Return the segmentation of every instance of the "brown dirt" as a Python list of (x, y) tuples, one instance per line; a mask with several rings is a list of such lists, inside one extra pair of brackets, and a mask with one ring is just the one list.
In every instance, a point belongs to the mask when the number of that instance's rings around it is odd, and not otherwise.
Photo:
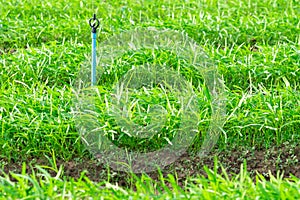
[[(217, 158), (219, 165), (222, 165), (226, 170), (230, 177), (234, 174), (238, 174), (244, 161), (246, 161), (247, 170), (252, 177), (254, 178), (257, 172), (261, 174), (268, 179), (270, 173), (276, 176), (277, 172), (283, 173), (283, 177), (290, 177), (291, 174), (299, 178), (300, 178), (300, 146), (292, 146), (282, 145), (282, 146), (263, 150), (261, 149), (251, 149), (241, 148), (234, 150), (218, 152), (214, 151), (208, 154), (204, 159), (200, 159), (199, 157), (186, 154), (182, 156), (174, 163), (162, 170), (163, 175), (172, 174), (176, 174), (180, 186), (187, 179), (185, 178), (200, 175), (206, 176), (206, 174), (203, 167), (206, 165), (209, 169), (214, 169), (214, 158)], [(57, 167), (63, 166), (63, 176), (70, 177), (77, 179), (81, 177), (83, 171), (90, 180), (97, 182), (107, 180), (108, 168), (100, 164), (95, 160), (79, 158), (81, 159), (75, 158), (71, 161), (56, 160)], [(117, 182), (120, 186), (125, 186), (129, 185), (128, 173), (120, 172), (109, 169), (110, 177), (110, 182)], [(3, 165), (2, 168), (5, 173), (13, 172), (17, 173), (21, 173), (22, 163), (20, 162), (8, 161), (4, 159), (0, 159), (0, 163)], [(27, 162), (27, 173), (36, 169), (29, 166), (42, 165), (51, 166), (50, 162), (45, 158), (32, 158), (28, 164)], [(157, 172), (153, 172), (148, 174), (153, 179), (158, 180), (159, 176)], [(50, 175), (56, 176), (56, 172), (49, 170)], [(217, 169), (221, 174), (221, 168)]]

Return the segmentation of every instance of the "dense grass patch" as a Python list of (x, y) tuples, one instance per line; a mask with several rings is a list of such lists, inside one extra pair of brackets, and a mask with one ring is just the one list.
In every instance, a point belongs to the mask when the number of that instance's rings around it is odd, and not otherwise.
[[(56, 158), (68, 161), (92, 157), (83, 144), (76, 129), (72, 112), (74, 83), (82, 65), (86, 65), (90, 55), (90, 28), (87, 21), (95, 11), (101, 22), (101, 26), (97, 40), (100, 44), (111, 36), (138, 27), (147, 27), (168, 28), (184, 32), (201, 46), (216, 66), (226, 85), (227, 105), (227, 114), (222, 133), (216, 147), (218, 151), (229, 150), (244, 147), (266, 149), (288, 143), (292, 146), (298, 146), (300, 141), (300, 94), (299, 90), (300, 74), (300, 5), (297, 0), (229, 1), (208, 0), (194, 1), (106, 1), (96, 2), (75, 0), (71, 2), (59, 1), (13, 1), (0, 0), (0, 161), (1, 165), (25, 161), (30, 158), (49, 157), (55, 152)], [(0, 178), (1, 185), (0, 192), (7, 198), (21, 198), (27, 195), (60, 198), (67, 198), (106, 195), (115, 195), (121, 198), (151, 198), (160, 193), (159, 198), (199, 197), (206, 198), (243, 198), (247, 195), (278, 198), (295, 194), (299, 189), (299, 179), (283, 180), (279, 177), (266, 181), (259, 174), (255, 184), (244, 171), (232, 180), (207, 170), (208, 180), (201, 177), (191, 177), (186, 183), (185, 189), (180, 189), (171, 175), (168, 179), (173, 191), (168, 189), (165, 183), (158, 183), (145, 177), (134, 180), (137, 193), (132, 189), (126, 189), (100, 181), (99, 185), (95, 185), (84, 176), (79, 180), (64, 181), (63, 171), (57, 171), (57, 177), (52, 177), (40, 168), (41, 175), (12, 174), (16, 182), (12, 182), (7, 175)], [(102, 96), (109, 95), (113, 83), (134, 65), (146, 63), (163, 63), (180, 72), (186, 79), (191, 81), (194, 88), (203, 101), (199, 108), (204, 110), (205, 85), (199, 72), (193, 70), (176, 56), (163, 51), (145, 50), (137, 53), (129, 52), (116, 61), (110, 71), (99, 80), (99, 90)], [(137, 142), (157, 149), (165, 140), (159, 143), (145, 140), (137, 141), (121, 134), (114, 142), (134, 148)], [(142, 93), (135, 97), (144, 100), (144, 105), (167, 100), (157, 98), (162, 91), (152, 90), (152, 100)], [(198, 125), (199, 132), (203, 131), (210, 115), (202, 112), (205, 123)], [(200, 146), (201, 134), (190, 149), (191, 152)], [(173, 121), (166, 125), (170, 130), (177, 124)], [(99, 110), (105, 109), (105, 104), (99, 104)], [(111, 130), (118, 128), (112, 122)], [(137, 118), (138, 123), (147, 123), (142, 121)], [(108, 119), (102, 116), (103, 123)], [(51, 193), (48, 186), (56, 192)], [(292, 199), (297, 197), (287, 196)]]
[(299, 179), (294, 177), (289, 179), (283, 179), (279, 173), (275, 176), (271, 175), (269, 182), (262, 175), (257, 175), (254, 182), (250, 177), (242, 164), (240, 174), (234, 176), (230, 179), (224, 168), (220, 167), (222, 173), (218, 174), (216, 171), (218, 168), (216, 164), (214, 170), (206, 169), (206, 177), (202, 176), (188, 178), (184, 185), (179, 186), (176, 177), (172, 175), (166, 177), (160, 176), (159, 181), (155, 181), (146, 175), (138, 177), (133, 174), (131, 180), (132, 184), (131, 188), (125, 189), (108, 181), (100, 182), (96, 184), (91, 181), (83, 175), (77, 180), (71, 179), (70, 181), (66, 181), (60, 177), (63, 171), (60, 167), (56, 173), (56, 176), (51, 176), (42, 166), (37, 166), (37, 172), (30, 175), (26, 175), (26, 166), (23, 165), (23, 174), (11, 174), (11, 179), (7, 174), (0, 179), (1, 184), (0, 189), (2, 198), (49, 198), (53, 199), (76, 198), (95, 198), (104, 197), (110, 199), (162, 199), (171, 198), (175, 199), (179, 198), (190, 199), (234, 199), (238, 198), (247, 199), (253, 199), (257, 198), (268, 199), (295, 199), (299, 198)]

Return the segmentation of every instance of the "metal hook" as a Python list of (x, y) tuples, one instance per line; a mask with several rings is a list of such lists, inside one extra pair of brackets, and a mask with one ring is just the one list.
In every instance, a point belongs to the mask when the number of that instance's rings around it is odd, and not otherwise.
[(93, 14), (93, 18), (89, 19), (89, 24), (92, 29), (92, 32), (95, 33), (96, 33), (96, 29), (99, 27), (100, 23), (100, 21), (96, 18), (96, 14)]

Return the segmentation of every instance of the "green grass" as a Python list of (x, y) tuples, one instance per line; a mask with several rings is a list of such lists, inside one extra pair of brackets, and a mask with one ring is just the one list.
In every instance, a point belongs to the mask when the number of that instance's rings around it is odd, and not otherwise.
[[(22, 162), (34, 157), (51, 156), (54, 151), (57, 158), (69, 161), (75, 158), (92, 157), (80, 139), (72, 113), (73, 100), (72, 85), (90, 54), (90, 28), (87, 22), (95, 10), (101, 22), (101, 28), (98, 32), (98, 42), (101, 43), (111, 36), (138, 27), (147, 27), (168, 28), (185, 32), (201, 46), (216, 65), (226, 85), (227, 102), (226, 106), (227, 114), (222, 133), (216, 146), (218, 150), (229, 150), (237, 147), (246, 146), (265, 149), (288, 142), (297, 146), (300, 141), (300, 77), (300, 2), (296, 0), (249, 0), (219, 1), (215, 0), (187, 1), (106, 1), (96, 2), (75, 0), (71, 2), (58, 1), (17, 1), (0, 0), (0, 159)], [(187, 198), (247, 198), (251, 199), (256, 197), (277, 199), (286, 197), (290, 199), (297, 198), (292, 196), (299, 194), (299, 179), (283, 180), (279, 177), (273, 177), (268, 182), (258, 175), (255, 183), (243, 172), (234, 178), (230, 179), (207, 170), (208, 178), (200, 177), (190, 177), (184, 189), (180, 189), (170, 175), (169, 180), (172, 190), (167, 189), (163, 183), (158, 183), (143, 176), (134, 180), (136, 189), (110, 185), (106, 179), (95, 185), (83, 175), (80, 180), (65, 180), (62, 168), (56, 177), (52, 177), (40, 167), (38, 174), (29, 175), (25, 173), (12, 175), (17, 181), (13, 182), (6, 176), (0, 177), (0, 194), (5, 198), (18, 198), (39, 196), (43, 198), (78, 198), (116, 195), (117, 198), (178, 198), (182, 195)], [(158, 51), (154, 53), (145, 51), (134, 55), (129, 52), (117, 61), (108, 75), (103, 77), (99, 90), (102, 96), (109, 95), (114, 80), (119, 78), (134, 64), (163, 62), (180, 71), (183, 76), (192, 82), (195, 88), (199, 89), (198, 95), (204, 98), (203, 81), (198, 72), (192, 70), (174, 55)], [(125, 136), (118, 141), (134, 148), (137, 140), (130, 140)], [(151, 100), (142, 92), (139, 97), (147, 102), (164, 101), (155, 96)], [(210, 116), (203, 106), (203, 116)], [(153, 91), (158, 97), (163, 91)], [(172, 130), (175, 122), (166, 126)], [(198, 130), (206, 129), (201, 123)], [(199, 136), (195, 146), (202, 140)], [(107, 120), (106, 116), (101, 116), (103, 121)], [(152, 148), (153, 143), (146, 141)], [(112, 125), (111, 130), (118, 128)], [(100, 109), (106, 106), (101, 104)]]
[(160, 176), (159, 181), (154, 181), (146, 175), (138, 177), (133, 174), (131, 180), (133, 183), (131, 188), (125, 189), (117, 185), (104, 181), (97, 183), (91, 181), (83, 175), (77, 180), (72, 179), (68, 181), (60, 177), (63, 172), (61, 168), (56, 171), (56, 176), (51, 176), (42, 166), (36, 166), (37, 172), (30, 175), (26, 175), (26, 165), (23, 164), (23, 174), (10, 174), (16, 181), (12, 181), (7, 174), (0, 178), (0, 184), (1, 197), (4, 199), (18, 199), (22, 198), (31, 199), (72, 199), (95, 198), (103, 197), (105, 199), (164, 199), (168, 198), (175, 199), (235, 199), (239, 198), (244, 199), (254, 199), (259, 197), (261, 199), (295, 199), (299, 198), (299, 192), (300, 182), (298, 178), (294, 177), (284, 180), (280, 174), (276, 176), (270, 175), (270, 179), (268, 182), (262, 175), (257, 175), (254, 182), (249, 175), (244, 169), (245, 166), (241, 165), (241, 170), (240, 174), (234, 176), (230, 179), (224, 168), (220, 167), (223, 173), (219, 174), (215, 171), (218, 167), (216, 164), (214, 170), (206, 169), (207, 177), (201, 176), (190, 178), (189, 177), (183, 186), (178, 185), (176, 177), (169, 175), (166, 177)]

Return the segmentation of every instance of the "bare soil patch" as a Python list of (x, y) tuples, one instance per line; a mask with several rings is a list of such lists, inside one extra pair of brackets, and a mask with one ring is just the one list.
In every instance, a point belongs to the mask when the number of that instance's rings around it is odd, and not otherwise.
[[(263, 175), (267, 180), (269, 177), (270, 171), (275, 177), (278, 172), (282, 173), (284, 177), (290, 177), (292, 175), (300, 178), (300, 146), (295, 146), (281, 145), (283, 146), (266, 149), (249, 149), (243, 148), (227, 151), (211, 151), (205, 158), (201, 159), (199, 157), (188, 154), (184, 154), (174, 163), (162, 170), (163, 175), (173, 174), (177, 176), (179, 185), (182, 185), (186, 178), (201, 175), (206, 176), (203, 166), (207, 166), (210, 170), (214, 168), (214, 159), (217, 158), (219, 165), (222, 165), (226, 170), (229, 176), (240, 173), (241, 166), (246, 160), (248, 173), (254, 178), (257, 172)], [(63, 166), (63, 176), (76, 179), (80, 178), (83, 172), (90, 180), (97, 182), (107, 180), (108, 168), (101, 164), (95, 160), (82, 158), (78, 159), (74, 158), (73, 161), (65, 161), (60, 159), (56, 160), (57, 167)], [(18, 161), (8, 161), (2, 158), (0, 161), (4, 173), (9, 174), (10, 172), (21, 173), (22, 166), (22, 162)], [(115, 182), (123, 186), (129, 185), (128, 177), (129, 177), (128, 173), (116, 171), (109, 169), (110, 177), (110, 182)], [(46, 158), (31, 158), (27, 163), (27, 172), (30, 173), (35, 170), (34, 165), (48, 166), (52, 166)], [(158, 172), (152, 172), (147, 175), (156, 180), (160, 179)], [(56, 172), (49, 170), (50, 175), (56, 176)], [(221, 168), (217, 169), (221, 174)]]

